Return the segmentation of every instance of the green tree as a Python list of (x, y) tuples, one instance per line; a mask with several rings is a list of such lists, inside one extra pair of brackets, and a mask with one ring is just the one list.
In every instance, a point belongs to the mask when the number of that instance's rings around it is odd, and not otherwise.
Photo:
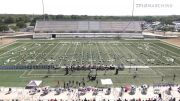
[(9, 29), (7, 25), (0, 25), (0, 32), (8, 31)]
[(55, 19), (57, 20), (64, 19), (64, 15), (55, 15)]
[(148, 22), (153, 22), (157, 20), (156, 17), (150, 16), (146, 16), (142, 19)]
[(75, 15), (71, 15), (71, 19), (76, 20), (80, 18), (79, 16)]
[(17, 22), (16, 26), (20, 28), (25, 28), (26, 27), (26, 23), (22, 21), (18, 22)]
[(19, 31), (19, 27), (15, 26), (9, 26), (9, 28), (13, 29), (15, 31)]
[(10, 16), (4, 19), (4, 23), (7, 24), (15, 23), (16, 21), (16, 19), (12, 16)]
[(30, 24), (30, 26), (35, 26), (36, 22), (36, 19), (33, 19)]
[(26, 22), (24, 23), (30, 22), (30, 17), (29, 17), (25, 15), (23, 16), (16, 17), (16, 22), (20, 22), (21, 21)]

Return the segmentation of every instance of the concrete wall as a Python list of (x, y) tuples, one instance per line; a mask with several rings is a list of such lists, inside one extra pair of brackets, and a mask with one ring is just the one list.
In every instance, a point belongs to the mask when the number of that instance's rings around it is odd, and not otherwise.
[(53, 35), (57, 36), (54, 38), (64, 38), (62, 37), (66, 38), (70, 38), (75, 37), (73, 38), (80, 37), (84, 37), (95, 38), (93, 37), (98, 38), (104, 37), (111, 38), (117, 37), (126, 38), (143, 38), (143, 35), (140, 33), (35, 33), (33, 36), (33, 38), (42, 39), (47, 39), (52, 38), (52, 34)]
[(36, 33), (33, 35), (33, 39), (48, 39), (52, 38), (52, 35), (49, 33)]

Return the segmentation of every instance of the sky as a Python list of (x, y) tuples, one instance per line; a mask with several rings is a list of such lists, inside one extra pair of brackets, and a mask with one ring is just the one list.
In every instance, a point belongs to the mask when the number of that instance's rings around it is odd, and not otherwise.
[[(56, 15), (60, 14), (67, 15), (100, 15), (107, 16), (105, 15), (115, 16), (119, 16), (132, 15), (133, 4), (133, 0), (44, 0), (45, 13), (48, 14), (52, 14)], [(134, 7), (134, 11), (133, 15), (180, 15), (180, 0), (135, 0)], [(42, 0), (0, 0), (0, 14), (43, 14), (42, 5)], [(155, 7), (146, 6), (147, 5), (159, 5)]]

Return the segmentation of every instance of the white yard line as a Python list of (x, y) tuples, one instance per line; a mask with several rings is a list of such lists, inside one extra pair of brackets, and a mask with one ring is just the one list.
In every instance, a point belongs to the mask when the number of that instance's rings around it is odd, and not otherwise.
[(74, 55), (75, 55), (78, 44), (78, 41), (76, 44), (76, 47), (73, 53), (73, 55), (71, 59), (70, 66), (71, 66), (74, 59)]
[(165, 76), (165, 74), (164, 74), (158, 70), (156, 71), (163, 76)]
[[(156, 57), (154, 55), (151, 54), (147, 54), (155, 59), (156, 58), (158, 60), (162, 62), (165, 62), (160, 59), (157, 56)], [(145, 59), (148, 59), (145, 56), (143, 56)], [(152, 52), (154, 52), (153, 50)], [(144, 51), (144, 50), (143, 50)], [(143, 52), (144, 53), (144, 52)], [(145, 53), (146, 53), (146, 52)], [(143, 63), (144, 63), (144, 62)]]
[[(151, 47), (155, 48), (156, 50), (158, 50), (163, 53), (165, 54), (165, 52), (163, 51), (158, 49), (157, 47), (151, 46)], [(161, 48), (165, 49), (165, 50), (170, 51), (172, 53), (171, 51), (157, 45), (156, 46), (160, 47)], [(179, 59), (177, 59), (177, 57), (172, 56), (173, 58), (176, 58), (176, 59), (179, 60)], [(174, 63), (178, 64), (177, 62)], [(178, 56), (180, 56), (178, 55)], [(154, 44), (155, 45), (155, 44)], [(154, 51), (153, 51), (154, 52)], [(174, 53), (174, 52), (173, 52)], [(157, 57), (158, 58), (158, 57)]]
[[(34, 47), (30, 47), (32, 48), (28, 49), (28, 51), (33, 49), (37, 47), (36, 46)], [(27, 53), (23, 53), (23, 55), (28, 53), (26, 52)], [(14, 56), (13, 58), (15, 58)], [(22, 61), (21, 59), (20, 61)], [(33, 44), (33, 43), (32, 42), (32, 44)], [(17, 55), (17, 57), (18, 57), (18, 56)], [(16, 62), (16, 64), (17, 64), (17, 63)]]
[(28, 73), (27, 76), (30, 76), (33, 71), (35, 70), (31, 69)]
[[(16, 65), (22, 61), (24, 59), (22, 59), (15, 64)], [(39, 47), (35, 50), (37, 50), (41, 49), (41, 47)], [(31, 55), (29, 55), (25, 57), (25, 59), (29, 57)], [(31, 47), (31, 49), (35, 48), (37, 47)], [(25, 54), (25, 53), (24, 52), (24, 54)]]
[[(144, 61), (135, 54), (133, 53), (135, 52), (133, 52), (127, 47), (123, 45), (122, 46), (124, 47), (133, 55), (137, 58), (135, 59), (139, 59), (143, 64), (145, 64)], [(130, 46), (131, 47), (133, 48), (134, 47)]]
[[(106, 44), (104, 43), (109, 43), (113, 44), (113, 43), (117, 44), (126, 43), (140, 43), (138, 42), (97, 42), (99, 43)], [(148, 42), (140, 42), (143, 43), (150, 43)]]
[(59, 49), (58, 48), (58, 53), (57, 51), (53, 58), (57, 58), (59, 55), (59, 50), (60, 52), (62, 48), (63, 50), (64, 44), (63, 43)]
[(23, 76), (29, 71), (27, 70), (26, 70), (18, 77), (21, 78), (27, 78)]
[[(162, 61), (160, 62), (165, 62), (163, 61), (157, 56), (155, 56), (151, 54), (152, 57), (157, 58), (155, 59)], [(155, 52), (158, 54), (160, 55), (160, 53)], [(177, 62), (174, 63), (179, 64)], [(151, 52), (155, 53), (154, 51)], [(162, 58), (164, 58), (163, 56)]]
[(38, 54), (35, 56), (36, 57), (32, 59), (36, 59), (39, 55), (40, 54), (41, 54), (45, 51), (50, 47), (50, 45), (44, 49)]
[(173, 69), (167, 68), (169, 69), (164, 69), (162, 70), (169, 71), (174, 71), (172, 70), (177, 71), (175, 70), (180, 71), (180, 67), (179, 69)]
[[(105, 49), (107, 56), (108, 54), (109, 60), (112, 60), (112, 59), (109, 54), (107, 50), (104, 45), (103, 43), (103, 48)], [(115, 64), (113, 63), (115, 62), (111, 61), (111, 64)]]
[[(158, 54), (160, 55), (162, 54), (158, 53), (155, 51), (153, 50), (157, 50), (165, 54), (167, 53), (163, 51), (158, 49), (157, 47), (151, 45), (150, 47), (154, 48), (155, 49), (150, 51), (154, 51), (153, 52)], [(155, 45), (154, 43), (153, 45)], [(172, 57), (174, 57), (173, 55)], [(156, 46), (157, 46), (157, 45), (156, 44)]]
[(24, 45), (25, 44), (22, 44), (17, 47), (5, 52), (4, 53), (0, 55), (0, 57), (5, 54), (10, 52)]
[(84, 55), (83, 56), (84, 52), (83, 54), (84, 49), (83, 51), (84, 47), (84, 43), (82, 43), (83, 47), (82, 45), (81, 56), (81, 66), (82, 64), (82, 63)]
[[(172, 51), (160, 46), (153, 43), (152, 44), (162, 49), (170, 52), (176, 55), (178, 56), (176, 57), (180, 57), (180, 55), (174, 52), (172, 52)], [(156, 49), (157, 49), (157, 48), (156, 47)], [(159, 49), (158, 48), (158, 50), (159, 50)]]
[[(71, 46), (71, 43), (68, 48), (66, 50), (65, 55), (64, 53), (65, 57), (66, 55), (69, 50)], [(57, 65), (60, 66), (61, 66), (62, 62), (64, 59), (64, 55), (63, 57), (63, 59), (60, 60), (62, 61)]]
[[(116, 54), (117, 57), (120, 58), (119, 56), (112, 47), (113, 46), (109, 45), (109, 43), (107, 43), (111, 49), (112, 51), (113, 49), (113, 53)], [(122, 60), (120, 59), (123, 64), (124, 64)], [(118, 47), (118, 46), (117, 45), (117, 47)]]
[[(38, 74), (33, 73), (33, 74), (30, 73), (33, 71), (31, 71), (29, 72), (28, 72), (27, 76), (38, 75), (46, 75), (46, 73), (42, 74), (36, 73)], [(146, 74), (150, 75), (154, 75), (153, 76), (158, 73), (154, 72), (156, 73), (146, 73), (140, 72), (142, 73), (138, 73), (138, 75), (148, 75)], [(126, 72), (122, 73), (122, 71), (120, 74), (121, 76), (126, 75), (134, 75), (134, 72), (130, 73)], [(65, 75), (63, 74), (52, 74), (50, 75), (56, 76), (60, 76), (60, 77)], [(103, 76), (105, 74), (100, 73), (102, 74), (99, 74), (99, 76)], [(80, 75), (72, 75), (76, 77), (77, 76), (82, 76)], [(111, 75), (109, 76), (116, 77), (112, 75)], [(66, 75), (66, 77), (67, 77), (67, 76)], [(69, 76), (68, 75), (68, 77), (69, 77)]]
[[(156, 58), (158, 60), (164, 63), (165, 62), (158, 58), (158, 57), (151, 54), (147, 54), (155, 59)], [(145, 56), (143, 56), (145, 59), (147, 59)], [(156, 53), (154, 51), (151, 52)], [(142, 52), (145, 53), (145, 52)], [(144, 50), (143, 50), (144, 51)]]
[[(116, 47), (118, 51), (118, 53), (124, 54), (122, 55), (125, 56), (125, 55), (121, 50), (119, 47), (119, 45), (116, 46), (118, 47)], [(125, 64), (121, 58), (120, 58), (123, 64)]]
[(156, 70), (155, 72), (152, 68), (148, 68), (155, 74), (156, 74)]
[[(5, 55), (7, 56), (0, 57), (0, 60), (2, 58), (9, 57), (9, 55)], [(18, 55), (14, 57), (11, 58), (15, 58), (20, 56)], [(20, 50), (22, 51), (17, 51), (19, 52), (23, 52), (25, 50)], [(33, 44), (34, 43), (31, 44), (27, 46), (25, 47), (27, 47)], [(26, 49), (25, 51), (27, 51)], [(16, 55), (15, 53), (14, 55)], [(11, 55), (10, 54), (10, 56), (11, 56)]]
[[(82, 78), (82, 76), (80, 75), (70, 75), (66, 76), (62, 74), (52, 74), (48, 77), (52, 77), (53, 79), (53, 77), (62, 78), (67, 78), (67, 77), (71, 78), (75, 77), (78, 78)], [(31, 74), (28, 76), (33, 77), (43, 77), (48, 74)], [(143, 78), (144, 77), (152, 77), (150, 78), (157, 77), (161, 77), (157, 75), (149, 75), (151, 76), (147, 75), (144, 75), (145, 74), (147, 73), (142, 73), (139, 75), (143, 75)], [(133, 77), (131, 76), (135, 74), (132, 73), (132, 74), (127, 73), (127, 74), (120, 75), (120, 77)], [(28, 71), (23, 72), (25, 73), (21, 73), (24, 74), (20, 77), (18, 78), (28, 78), (30, 77), (26, 77), (22, 76)], [(113, 75), (110, 75), (109, 77), (118, 78)], [(96, 77), (104, 77), (104, 75), (99, 75)]]
[(90, 51), (91, 61), (91, 65), (93, 65), (93, 60), (91, 47), (92, 43), (92, 41), (89, 46), (90, 46)]
[(103, 64), (103, 62), (102, 58), (100, 54), (99, 47), (98, 47), (96, 42), (95, 41), (96, 47), (96, 48), (98, 51), (99, 57), (102, 64)]
[[(97, 42), (99, 43), (103, 43), (101, 44), (108, 43), (113, 43), (111, 44), (116, 43), (140, 43), (138, 42), (111, 42), (101, 41)], [(46, 39), (44, 42), (36, 41), (38, 42), (34, 41), (35, 43), (60, 43), (56, 41), (48, 42), (47, 41)], [(71, 42), (67, 41), (61, 42), (61, 41), (59, 42), (63, 44), (64, 42), (64, 44), (67, 43), (67, 44), (70, 43), (83, 42), (81, 41), (77, 41)], [(31, 42), (27, 42), (23, 41), (25, 42), (16, 42), (19, 43), (33, 43)], [(148, 42), (140, 42), (143, 43), (150, 43)], [(153, 43), (152, 41), (151, 43)]]
[[(44, 58), (46, 58), (51, 52), (52, 54), (52, 52), (59, 44), (59, 43), (51, 49), (45, 56)], [(38, 63), (38, 66), (43, 60), (42, 58)]]
[(161, 43), (162, 43), (175, 48), (180, 49), (180, 47), (175, 45), (162, 40), (161, 39)]
[(168, 66), (148, 66), (151, 67), (158, 67), (162, 68), (167, 67), (174, 68), (172, 67), (176, 68), (179, 67), (180, 69), (180, 65), (178, 66), (170, 66), (166, 65)]
[(17, 43), (16, 41), (13, 42), (9, 44), (5, 45), (4, 45), (1, 47), (0, 48), (1, 49), (11, 45)]

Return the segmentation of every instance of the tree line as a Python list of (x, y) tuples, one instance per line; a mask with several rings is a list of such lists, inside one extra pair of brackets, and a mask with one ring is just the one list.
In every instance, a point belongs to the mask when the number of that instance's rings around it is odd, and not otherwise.
[(45, 20), (50, 21), (54, 20), (58, 21), (77, 20), (95, 21), (114, 21), (145, 21), (150, 22), (157, 21), (161, 21), (162, 24), (172, 24), (173, 21), (180, 21), (180, 15), (164, 16), (133, 16), (135, 17), (129, 16), (97, 16), (79, 15), (47, 15), (49, 14), (41, 15), (34, 15), (16, 14), (0, 14), (0, 31), (7, 31), (12, 23), (13, 24), (16, 26), (12, 26), (11, 25), (12, 29), (21, 28), (25, 28), (27, 23), (30, 23), (31, 26), (35, 26), (36, 21), (39, 20), (43, 20), (45, 17)]
[(31, 16), (29, 15), (20, 15), (6, 14), (0, 14), (0, 32), (7, 31), (10, 29), (8, 28), (13, 28), (11, 29), (15, 30), (19, 28), (25, 28), (26, 27), (26, 23), (33, 21), (32, 20)]

